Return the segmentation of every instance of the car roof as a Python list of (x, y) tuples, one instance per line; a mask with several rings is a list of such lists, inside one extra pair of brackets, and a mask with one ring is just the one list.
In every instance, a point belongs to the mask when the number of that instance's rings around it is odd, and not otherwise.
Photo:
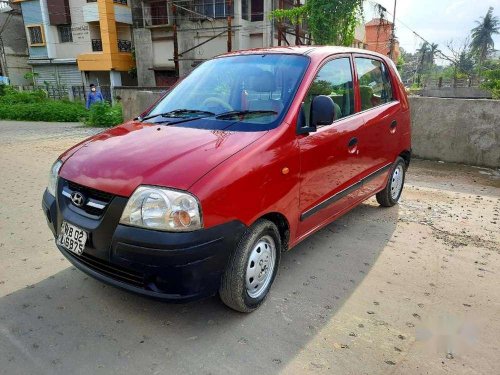
[(376, 56), (384, 59), (388, 59), (388, 57), (376, 52), (363, 49), (339, 46), (288, 46), (284, 47), (280, 47), (260, 48), (243, 50), (227, 53), (220, 56), (228, 56), (258, 54), (285, 54), (306, 55), (315, 58), (323, 58), (334, 54), (351, 53), (356, 53)]

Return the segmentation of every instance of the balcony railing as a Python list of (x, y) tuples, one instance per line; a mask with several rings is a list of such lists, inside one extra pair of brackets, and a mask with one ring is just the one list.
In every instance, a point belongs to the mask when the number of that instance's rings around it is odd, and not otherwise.
[(132, 50), (132, 45), (131, 41), (125, 40), (118, 40), (118, 50), (121, 52), (131, 52)]
[(91, 41), (92, 47), (92, 51), (97, 52), (102, 51), (103, 49), (102, 44), (102, 40), (100, 39), (92, 39)]
[[(123, 5), (128, 5), (128, 0), (113, 0), (113, 3)], [(97, 2), (97, 0), (86, 0), (87, 3), (93, 2)]]
[[(132, 50), (132, 42), (128, 40), (119, 40), (117, 41), (118, 49), (121, 52), (131, 52)], [(103, 51), (102, 40), (100, 39), (92, 39), (91, 41), (92, 47), (92, 51), (96, 52), (100, 52)]]

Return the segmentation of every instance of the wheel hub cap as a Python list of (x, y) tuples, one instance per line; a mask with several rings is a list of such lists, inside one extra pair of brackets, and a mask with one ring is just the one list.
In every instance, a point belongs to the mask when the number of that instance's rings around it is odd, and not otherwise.
[(394, 171), (391, 178), (391, 196), (393, 200), (397, 200), (399, 197), (403, 184), (403, 179), (404, 173), (402, 165), (398, 165)]
[(246, 283), (246, 287), (248, 295), (253, 298), (257, 298), (261, 296), (268, 286), (272, 278), (275, 263), (276, 251), (275, 241), (269, 236), (266, 235), (259, 239), (253, 248), (250, 254), (245, 277)]

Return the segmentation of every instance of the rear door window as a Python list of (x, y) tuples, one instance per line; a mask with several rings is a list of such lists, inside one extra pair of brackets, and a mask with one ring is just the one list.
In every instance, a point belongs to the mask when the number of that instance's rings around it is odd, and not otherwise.
[(326, 63), (319, 71), (316, 77), (310, 87), (303, 103), (303, 115), (306, 126), (310, 126), (310, 109), (313, 98), (319, 95), (324, 95), (328, 96), (333, 100), (335, 109), (335, 120), (345, 117), (354, 113), (354, 103), (353, 80), (350, 61), (349, 57), (345, 57), (332, 60)]
[(356, 57), (355, 62), (357, 72), (359, 80), (359, 84), (361, 100), (361, 110), (365, 110), (393, 101), (394, 97), (389, 72), (384, 63), (376, 59)]

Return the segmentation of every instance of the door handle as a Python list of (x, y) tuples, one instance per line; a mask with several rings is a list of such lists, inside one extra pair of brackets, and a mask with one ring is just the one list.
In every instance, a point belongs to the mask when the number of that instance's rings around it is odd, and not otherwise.
[(396, 128), (397, 124), (397, 121), (395, 120), (393, 120), (390, 125), (390, 129), (392, 130)]
[(351, 149), (357, 145), (358, 143), (358, 139), (355, 137), (354, 137), (350, 139), (348, 143), (348, 148)]

